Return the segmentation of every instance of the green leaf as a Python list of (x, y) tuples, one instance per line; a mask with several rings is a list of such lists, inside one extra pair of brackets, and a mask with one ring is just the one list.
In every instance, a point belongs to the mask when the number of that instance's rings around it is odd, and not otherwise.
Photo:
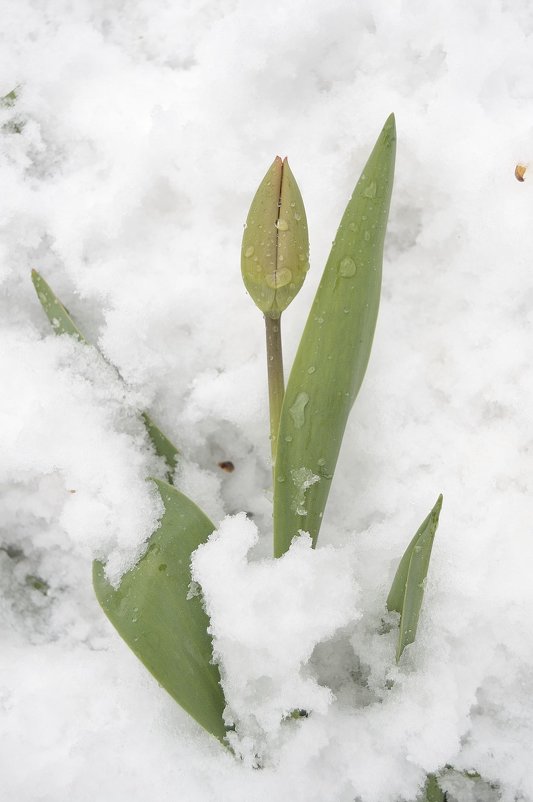
[(56, 334), (60, 335), (66, 333), (87, 344), (86, 339), (74, 322), (65, 306), (61, 302), (44, 279), (36, 270), (32, 270), (31, 277), (40, 303)]
[(11, 108), (14, 106), (17, 99), (17, 88), (14, 88), (4, 96), (0, 97), (0, 108)]
[(392, 584), (387, 601), (387, 609), (401, 613), (400, 625), (396, 656), (397, 663), (405, 647), (415, 640), (419, 617), (424, 595), (424, 588), (430, 560), (433, 543), (439, 520), (443, 497), (439, 495), (437, 502), (419, 528), (406, 550), (401, 560)]
[[(32, 270), (32, 281), (43, 309), (49, 320), (56, 334), (69, 334), (85, 344), (89, 344), (85, 337), (74, 322), (68, 311), (43, 278), (36, 270)], [(176, 466), (179, 451), (163, 433), (147, 413), (143, 411), (142, 416), (148, 434), (157, 454), (165, 460), (169, 469), (167, 476), (170, 482)]]
[(274, 497), (274, 555), (280, 557), (289, 547), (292, 539), (301, 529), (310, 532), (314, 546), (318, 535), (348, 416), (362, 382), (369, 358), (379, 306), (384, 239), (392, 189), (396, 141), (394, 116), (390, 115), (386, 122), (345, 211), (308, 318), (287, 386), (281, 414), (275, 470)]
[[(16, 117), (13, 117), (2, 125), (2, 130), (8, 133), (20, 134), (24, 127), (25, 121)], [(18, 93), (19, 87), (16, 87), (0, 98), (0, 109), (13, 109), (18, 98)]]
[(191, 578), (190, 567), (191, 554), (200, 544), (205, 542), (215, 527), (197, 506), (172, 486), (155, 479), (166, 509), (159, 528), (151, 536), (147, 551), (136, 566), (124, 575), (118, 588), (113, 588), (106, 579), (102, 563), (95, 561), (93, 568), (94, 589), (99, 602), (116, 630), (156, 679), (189, 714), (209, 732), (223, 742), (226, 734), (223, 718), (225, 704), (218, 667), (212, 663), (212, 641), (208, 632), (209, 620), (203, 608), (200, 597), (190, 593)]
[(178, 461), (179, 451), (154, 422), (146, 412), (142, 412), (142, 417), (148, 434), (151, 440), (157, 454), (164, 459), (169, 469), (167, 476), (168, 481), (171, 481)]
[(437, 778), (435, 774), (428, 775), (424, 789), (420, 798), (420, 802), (445, 802), (446, 796), (440, 787)]

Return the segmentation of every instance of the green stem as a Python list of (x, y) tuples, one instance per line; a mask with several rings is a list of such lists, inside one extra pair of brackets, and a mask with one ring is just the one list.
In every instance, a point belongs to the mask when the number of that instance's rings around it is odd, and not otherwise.
[(273, 318), (265, 314), (267, 360), (269, 395), (270, 419), (270, 433), (273, 469), (275, 464), (279, 426), (284, 390), (284, 380), (281, 335), (281, 317)]

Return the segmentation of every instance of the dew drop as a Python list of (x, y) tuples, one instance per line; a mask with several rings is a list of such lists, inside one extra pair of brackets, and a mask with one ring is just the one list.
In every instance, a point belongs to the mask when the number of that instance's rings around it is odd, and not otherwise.
[(309, 396), (305, 392), (300, 392), (291, 408), (289, 409), (289, 413), (293, 421), (296, 428), (300, 428), (303, 426), (305, 419), (305, 408), (309, 401)]
[(316, 369), (315, 366), (311, 366), (307, 369), (307, 373), (309, 374), (313, 374), (314, 373)]
[(344, 277), (351, 277), (355, 275), (356, 271), (356, 265), (354, 261), (350, 257), (346, 257), (340, 262), (339, 267), (339, 274)]
[(245, 251), (245, 257), (247, 258), (251, 257), (254, 253), (254, 247), (252, 246), (248, 246)]
[(317, 462), (317, 464), (321, 467), (325, 465), (326, 461), (324, 458), (319, 458)]
[(296, 212), (294, 214), (294, 218), (296, 221), (300, 221), (301, 219), (301, 214), (300, 214)]
[(266, 275), (265, 280), (267, 285), (272, 288), (275, 289), (282, 287), (290, 283), (292, 276), (292, 272), (287, 268), (282, 268), (273, 273)]
[(370, 239), (370, 233), (367, 229), (366, 231), (365, 229), (364, 236), (365, 241), (369, 241)]
[(289, 229), (289, 226), (287, 221), (282, 218), (279, 218), (276, 223), (276, 228), (277, 226), (278, 230), (285, 231)]
[(371, 198), (376, 198), (377, 186), (375, 181), (371, 181), (369, 185), (366, 188), (363, 193), (364, 197)]

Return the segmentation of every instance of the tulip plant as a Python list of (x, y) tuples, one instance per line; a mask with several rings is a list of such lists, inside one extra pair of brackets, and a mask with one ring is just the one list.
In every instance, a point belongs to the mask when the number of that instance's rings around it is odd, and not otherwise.
[[(243, 237), (241, 265), (245, 287), (265, 318), (274, 489), (273, 502), (273, 553), (280, 559), (300, 532), (308, 532), (316, 544), (347, 420), (368, 364), (379, 305), (384, 241), (392, 189), (396, 140), (394, 115), (389, 116), (348, 203), (316, 293), (285, 390), (281, 338), (281, 316), (301, 288), (309, 267), (308, 229), (302, 197), (287, 160), (276, 157), (260, 185), (252, 202)], [(107, 579), (104, 565), (96, 560), (93, 571), (94, 588), (100, 604), (115, 628), (157, 680), (190, 715), (222, 742), (226, 744), (225, 705), (218, 667), (212, 662), (212, 642), (208, 632), (209, 622), (200, 597), (191, 593), (190, 559), (193, 552), (216, 528), (203, 512), (170, 483), (180, 453), (146, 412), (141, 413), (156, 452), (166, 461), (169, 481), (155, 480), (165, 508), (159, 528), (151, 535), (144, 555), (115, 588)], [(418, 530), (400, 562), (386, 604), (389, 610), (399, 612), (399, 627), (396, 660), (415, 638), (430, 556), (442, 502), (441, 496)], [(67, 310), (42, 277), (35, 270), (31, 276), (40, 301), (57, 334), (70, 334), (86, 345), (86, 340)], [(427, 784), (436, 794), (434, 777)]]

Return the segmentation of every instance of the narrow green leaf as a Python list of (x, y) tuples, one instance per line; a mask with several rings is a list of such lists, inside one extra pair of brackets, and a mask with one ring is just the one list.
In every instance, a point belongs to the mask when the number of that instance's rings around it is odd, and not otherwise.
[(14, 88), (4, 96), (0, 97), (0, 107), (7, 108), (12, 108), (15, 104), (17, 97), (17, 88)]
[[(52, 290), (48, 284), (36, 270), (32, 270), (32, 281), (43, 309), (49, 320), (56, 334), (69, 334), (85, 344), (89, 344), (85, 337), (74, 322), (69, 312)], [(169, 469), (167, 477), (171, 481), (177, 462), (178, 450), (168, 438), (163, 433), (147, 413), (143, 411), (142, 416), (148, 434), (157, 454), (165, 460)]]
[(426, 531), (430, 523), (434, 510), (433, 509), (419, 527), (404, 553), (397, 569), (386, 603), (388, 610), (397, 612), (401, 614), (403, 609), (407, 580), (411, 558), (418, 540), (422, 533)]
[(60, 335), (65, 333), (70, 335), (82, 342), (87, 343), (86, 339), (74, 322), (65, 306), (61, 302), (44, 279), (36, 270), (32, 270), (31, 276), (37, 295), (42, 307), (50, 322), (56, 334)]
[(116, 630), (156, 679), (185, 710), (209, 732), (223, 742), (226, 734), (223, 718), (225, 704), (218, 667), (212, 663), (212, 641), (208, 632), (209, 620), (202, 606), (201, 598), (191, 593), (190, 561), (192, 552), (209, 537), (215, 527), (196, 505), (172, 486), (155, 479), (166, 509), (159, 527), (150, 538), (148, 549), (137, 565), (124, 575), (118, 588), (114, 589), (106, 579), (102, 563), (95, 561), (93, 568), (94, 589), (99, 602)]
[(420, 799), (420, 802), (445, 802), (446, 796), (440, 787), (437, 778), (435, 774), (430, 774), (427, 778), (425, 786)]
[(440, 494), (434, 507), (422, 524), (404, 554), (397, 570), (387, 601), (388, 610), (399, 612), (401, 616), (396, 656), (398, 662), (406, 646), (415, 640), (420, 612), (423, 600), (425, 583), (429, 565), (433, 543), (439, 520), (443, 497)]
[[(15, 116), (2, 125), (2, 130), (11, 134), (20, 134), (24, 127), (25, 121)], [(16, 87), (0, 98), (0, 109), (13, 109), (16, 103), (18, 96), (18, 91), (19, 87)]]
[(309, 532), (316, 543), (348, 416), (362, 382), (369, 358), (379, 304), (384, 239), (392, 189), (396, 140), (394, 116), (390, 115), (386, 122), (345, 211), (316, 295), (300, 344), (289, 379), (282, 408), (275, 469), (274, 504), (274, 555), (280, 557), (289, 547), (292, 539), (301, 529)]
[(146, 412), (142, 412), (142, 417), (148, 434), (151, 440), (157, 454), (164, 459), (169, 469), (167, 475), (167, 479), (171, 481), (178, 461), (179, 451), (169, 439), (163, 433)]

